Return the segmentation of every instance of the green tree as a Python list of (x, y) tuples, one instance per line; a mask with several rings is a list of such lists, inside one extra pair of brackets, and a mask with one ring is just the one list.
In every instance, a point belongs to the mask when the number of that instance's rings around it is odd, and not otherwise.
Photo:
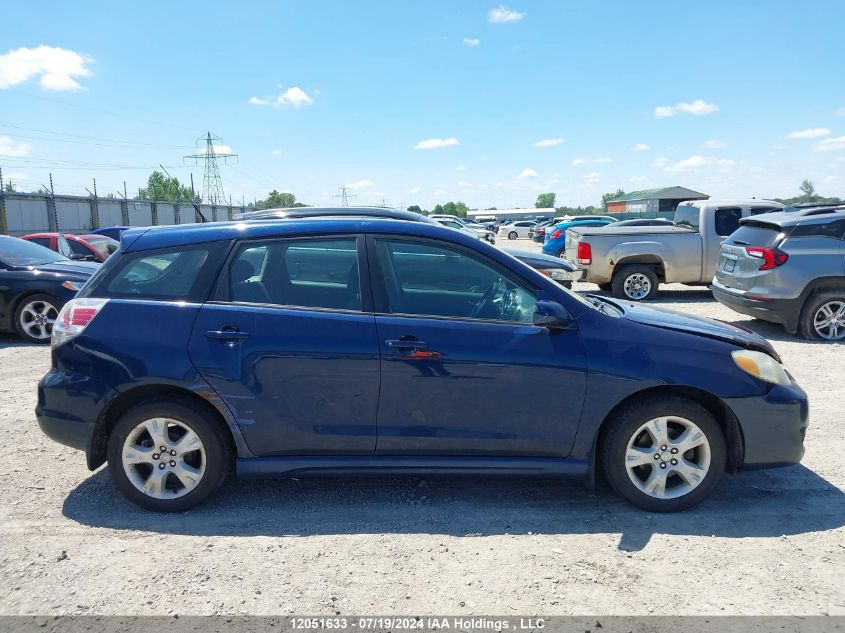
[(440, 213), (465, 218), (469, 210), (468, 206), (463, 201), (453, 202), (451, 201), (444, 204)]
[(801, 200), (803, 202), (814, 202), (819, 196), (816, 195), (816, 191), (813, 183), (808, 179), (804, 179), (799, 188), (802, 193)]
[(443, 214), (444, 212), (444, 208), (442, 205), (438, 204), (433, 208), (432, 213), (435, 214)]
[(602, 208), (606, 211), (608, 202), (612, 201), (625, 195), (625, 193), (621, 188), (614, 192), (610, 192), (603, 194), (601, 198)]
[(167, 176), (158, 171), (154, 171), (148, 178), (147, 187), (139, 190), (139, 198), (143, 200), (150, 200), (174, 202), (188, 202), (192, 201), (192, 193), (190, 187), (183, 186), (177, 178)]
[(556, 194), (554, 193), (542, 193), (537, 196), (535, 203), (535, 208), (551, 208), (555, 206)]
[(6, 192), (15, 192), (15, 189), (13, 184), (10, 180), (9, 182), (5, 183), (2, 189)]
[(422, 213), (422, 209), (417, 205), (413, 205), (408, 207), (407, 206), (407, 211), (419, 213)]

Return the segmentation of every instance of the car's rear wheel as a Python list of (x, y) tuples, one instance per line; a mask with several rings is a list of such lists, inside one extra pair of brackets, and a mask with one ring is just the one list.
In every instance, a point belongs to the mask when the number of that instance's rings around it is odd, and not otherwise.
[(232, 453), (231, 443), (223, 430), (194, 407), (177, 400), (163, 400), (139, 405), (120, 417), (108, 440), (108, 466), (115, 484), (128, 499), (145, 509), (160, 512), (184, 511), (204, 501), (216, 491), (225, 480), (230, 470)]
[(712, 492), (724, 473), (727, 452), (725, 439), (720, 426), (709, 412), (697, 403), (679, 396), (648, 398), (631, 405), (610, 420), (601, 445), (600, 459), (607, 480), (618, 494), (636, 506), (650, 511), (669, 512), (684, 510), (701, 502)]
[(46, 344), (50, 342), (53, 326), (63, 303), (55, 297), (45, 294), (36, 294), (24, 298), (18, 306), (15, 312), (15, 320), (16, 328), (20, 336), (30, 342), (42, 344)]
[(518, 233), (514, 231), (510, 231), (512, 232), (508, 233), (508, 239), (513, 240), (517, 239), (518, 237)]
[(615, 298), (633, 301), (641, 301), (653, 298), (658, 291), (659, 281), (656, 273), (651, 267), (642, 265), (628, 265), (620, 267), (614, 275), (612, 283), (612, 293)]
[(803, 311), (800, 323), (801, 334), (806, 338), (818, 340), (835, 341), (845, 340), (845, 291), (826, 291), (818, 294), (810, 298)]

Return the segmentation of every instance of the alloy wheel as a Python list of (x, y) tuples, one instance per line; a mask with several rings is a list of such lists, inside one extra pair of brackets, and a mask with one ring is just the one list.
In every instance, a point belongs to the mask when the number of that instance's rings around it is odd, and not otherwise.
[(27, 334), (34, 339), (43, 340), (50, 338), (52, 333), (53, 326), (58, 315), (58, 310), (54, 305), (47, 301), (43, 300), (35, 300), (25, 305), (20, 312), (20, 325)]
[(705, 478), (709, 470), (711, 461), (711, 449), (706, 435), (696, 424), (686, 418), (670, 416), (651, 419), (639, 427), (629, 440), (625, 456), (626, 471), (632, 483), (642, 492), (656, 499), (673, 499), (687, 494), (696, 488)]
[(624, 283), (624, 289), (625, 295), (634, 300), (640, 300), (647, 296), (651, 290), (651, 282), (645, 274), (641, 273), (633, 273), (625, 278)]
[(826, 340), (840, 340), (845, 338), (845, 301), (841, 300), (832, 300), (819, 307), (814, 316), (813, 322), (813, 326), (817, 334), (822, 338)]
[(206, 455), (204, 446), (198, 434), (181, 421), (168, 418), (152, 418), (141, 422), (129, 433), (123, 445), (121, 457), (123, 468), (130, 482), (142, 493), (156, 499), (171, 499), (183, 496), (197, 487), (202, 480), (206, 466)]

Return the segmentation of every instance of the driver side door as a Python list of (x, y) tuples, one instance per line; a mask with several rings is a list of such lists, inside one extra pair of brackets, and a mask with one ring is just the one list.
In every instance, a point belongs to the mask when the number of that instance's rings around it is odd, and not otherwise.
[(555, 332), (532, 325), (538, 290), (521, 277), (475, 251), (448, 242), (397, 237), (369, 237), (368, 247), (373, 283), (377, 333), (381, 349), (381, 385), (377, 423), (377, 454), (436, 455), (567, 456), (570, 452), (582, 409), (586, 380), (585, 353), (576, 328)]

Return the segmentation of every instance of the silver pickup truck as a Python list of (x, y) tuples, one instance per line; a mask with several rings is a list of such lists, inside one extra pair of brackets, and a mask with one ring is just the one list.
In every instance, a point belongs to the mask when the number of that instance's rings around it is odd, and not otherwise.
[(753, 200), (711, 200), (682, 202), (676, 209), (674, 216), (675, 226), (632, 226), (616, 227), (612, 224), (594, 228), (568, 228), (565, 245), (565, 258), (585, 271), (582, 280), (598, 284), (602, 290), (609, 291), (617, 298), (636, 301), (652, 298), (657, 292), (660, 283), (683, 283), (693, 285), (706, 285), (712, 280), (719, 259), (721, 242), (738, 228), (740, 218), (780, 210), (784, 206), (774, 201)]

